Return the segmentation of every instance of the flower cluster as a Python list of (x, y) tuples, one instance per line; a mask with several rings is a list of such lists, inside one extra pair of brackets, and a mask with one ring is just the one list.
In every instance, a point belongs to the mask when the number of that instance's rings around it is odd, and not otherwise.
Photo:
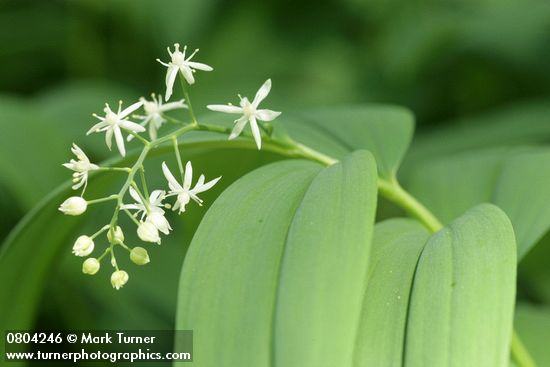
[[(177, 140), (180, 135), (192, 130), (208, 130), (205, 125), (199, 124), (194, 115), (189, 99), (187, 87), (195, 83), (195, 70), (212, 71), (212, 66), (190, 60), (198, 53), (198, 49), (186, 57), (187, 46), (181, 52), (179, 44), (174, 44), (174, 52), (167, 48), (171, 59), (167, 63), (156, 59), (167, 68), (165, 102), (172, 97), (175, 80), (180, 74), (185, 99), (164, 103), (161, 95), (151, 94), (151, 100), (143, 98), (125, 108), (121, 101), (115, 111), (106, 103), (103, 116), (93, 114), (99, 121), (88, 130), (87, 135), (94, 133), (105, 133), (105, 142), (110, 151), (114, 135), (117, 148), (121, 156), (126, 156), (126, 143), (137, 140), (144, 144), (143, 151), (132, 167), (102, 167), (91, 162), (82, 149), (74, 143), (71, 149), (76, 158), (62, 165), (73, 171), (73, 190), (83, 189), (80, 195), (69, 197), (60, 205), (59, 210), (67, 215), (77, 216), (85, 212), (89, 205), (113, 200), (117, 204), (110, 222), (91, 235), (81, 235), (75, 241), (72, 251), (74, 255), (86, 258), (82, 265), (82, 273), (94, 276), (100, 269), (102, 260), (109, 255), (113, 271), (111, 281), (113, 287), (118, 290), (128, 282), (129, 274), (119, 268), (114, 249), (120, 247), (127, 251), (132, 262), (137, 265), (144, 265), (150, 262), (149, 254), (145, 248), (128, 246), (122, 229), (119, 225), (119, 213), (124, 213), (135, 224), (137, 237), (144, 241), (161, 245), (161, 235), (169, 235), (172, 229), (165, 209), (171, 209), (179, 214), (184, 213), (191, 200), (202, 207), (203, 201), (198, 195), (214, 187), (221, 177), (207, 181), (203, 174), (193, 184), (193, 167), (190, 161), (183, 165)], [(271, 121), (281, 114), (258, 106), (267, 96), (272, 88), (269, 78), (260, 88), (252, 102), (239, 95), (240, 101), (239, 107), (231, 105), (207, 105), (209, 110), (242, 115), (228, 132), (230, 141), (241, 134), (248, 122), (257, 148), (261, 149), (261, 135), (259, 121)], [(180, 180), (172, 172), (166, 162), (162, 162), (161, 169), (167, 184), (165, 189), (148, 190), (143, 163), (148, 152), (163, 143), (172, 141), (179, 172)], [(128, 176), (120, 191), (116, 194), (93, 200), (87, 200), (83, 198), (91, 171), (124, 171)], [(96, 247), (97, 238), (105, 232), (108, 245), (98, 257), (90, 257)], [(169, 116), (168, 111), (187, 109), (192, 122), (186, 123)], [(159, 138), (159, 129), (167, 122), (181, 124), (180, 128)], [(147, 132), (150, 140), (139, 134)], [(134, 114), (142, 108), (143, 114)], [(135, 179), (139, 173), (140, 181)]]

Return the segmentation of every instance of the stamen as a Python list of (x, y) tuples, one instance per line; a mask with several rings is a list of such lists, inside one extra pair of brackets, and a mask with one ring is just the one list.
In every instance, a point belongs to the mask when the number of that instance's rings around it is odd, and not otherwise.
[(198, 48), (194, 50), (194, 52), (185, 60), (187, 61), (191, 60), (195, 54), (200, 50)]

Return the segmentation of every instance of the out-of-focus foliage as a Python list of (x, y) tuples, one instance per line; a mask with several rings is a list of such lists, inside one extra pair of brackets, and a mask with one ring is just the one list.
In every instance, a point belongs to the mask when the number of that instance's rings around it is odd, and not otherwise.
[[(199, 74), (192, 90), (193, 102), (200, 114), (207, 103), (235, 102), (237, 92), (251, 96), (268, 76), (275, 83), (269, 101), (272, 108), (301, 115), (305, 107), (380, 102), (403, 105), (415, 112), (418, 130), (409, 155), (405, 157), (401, 173), (405, 183), (414, 182), (419, 167), (429, 167), (470, 149), (494, 148), (498, 150), (519, 145), (550, 144), (550, 3), (542, 0), (448, 0), (444, 1), (278, 0), (259, 1), (247, 0), (105, 0), (7, 0), (0, 2), (0, 218), (0, 241), (6, 237), (17, 221), (71, 173), (60, 165), (70, 159), (69, 145), (76, 141), (96, 163), (110, 156), (100, 136), (83, 137), (92, 122), (91, 112), (100, 112), (105, 102), (131, 101), (143, 95), (164, 91), (164, 69), (154, 59), (168, 59), (166, 48), (176, 42), (202, 48), (196, 58), (213, 66), (215, 72)], [(70, 243), (46, 256), (59, 256), (61, 266), (55, 271), (42, 273), (48, 299), (27, 299), (39, 302), (39, 313), (33, 317), (40, 327), (86, 327), (90, 324), (128, 326), (140, 319), (145, 328), (165, 328), (174, 323), (177, 276), (189, 240), (205, 210), (193, 210), (174, 232), (183, 233), (151, 255), (158, 256), (149, 268), (136, 270), (132, 283), (114, 297), (105, 280), (87, 279), (78, 273), (80, 264), (70, 254)], [(519, 331), (541, 362), (545, 356), (538, 335), (547, 335), (550, 271), (545, 257), (550, 251), (548, 235), (540, 241), (537, 235), (518, 270), (519, 296), (525, 303), (538, 304), (539, 309), (521, 308), (516, 318)], [(224, 185), (258, 165), (275, 158), (268, 156), (239, 154), (229, 155), (200, 152), (191, 153), (214, 175), (217, 170), (227, 169)], [(64, 236), (56, 230), (63, 220), (51, 213), (41, 219), (43, 226), (26, 235), (49, 240), (41, 234), (53, 228), (52, 236)], [(456, 180), (445, 181), (442, 189), (452, 193), (462, 178), (468, 179), (477, 172), (464, 169)], [(382, 200), (379, 204), (380, 217), (399, 211)], [(77, 313), (64, 301), (69, 293), (82, 302)], [(426, 175), (423, 191), (433, 195), (432, 181)], [(335, 120), (328, 132), (345, 127)], [(540, 170), (550, 170), (550, 162)], [(231, 171), (235, 161), (241, 162)]]
[(479, 1), (467, 0), (410, 2), (403, 0), (382, 1), (334, 0), (268, 1), (178, 0), (138, 1), (128, 0), (102, 1), (86, 0), (54, 1), (8, 0), (0, 4), (0, 38), (3, 70), (10, 70), (0, 74), (0, 87), (11, 92), (35, 93), (65, 79), (84, 78), (108, 79), (134, 87), (142, 95), (161, 88), (163, 70), (153, 60), (167, 57), (165, 47), (177, 41), (201, 48), (200, 57), (214, 66), (216, 73), (201, 76), (196, 89), (201, 101), (223, 101), (239, 92), (254, 91), (268, 75), (276, 81), (273, 96), (286, 105), (350, 103), (368, 100), (398, 103), (413, 108), (421, 124), (440, 122), (453, 116), (477, 113), (515, 100), (545, 96), (550, 92), (550, 75), (548, 71), (550, 26), (550, 3), (541, 0)]

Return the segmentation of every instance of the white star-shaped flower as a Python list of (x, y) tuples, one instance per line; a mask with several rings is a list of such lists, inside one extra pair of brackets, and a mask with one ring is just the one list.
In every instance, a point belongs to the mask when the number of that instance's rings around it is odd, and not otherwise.
[(195, 69), (205, 71), (211, 71), (214, 69), (206, 64), (190, 61), (199, 50), (197, 49), (189, 56), (186, 59), (186, 55), (187, 46), (184, 45), (183, 52), (179, 50), (180, 45), (177, 43), (174, 44), (174, 52), (172, 52), (168, 46), (168, 52), (171, 58), (170, 62), (166, 63), (157, 58), (157, 61), (168, 68), (167, 71), (165, 81), (167, 90), (166, 91), (165, 100), (168, 101), (171, 96), (173, 91), (173, 87), (178, 71), (180, 71), (187, 82), (190, 85), (194, 84), (195, 80), (193, 74)]
[(170, 189), (169, 193), (165, 196), (177, 196), (177, 199), (173, 207), (173, 211), (179, 209), (179, 214), (185, 211), (185, 207), (189, 202), (191, 198), (200, 205), (202, 206), (203, 201), (197, 196), (200, 193), (208, 190), (214, 186), (221, 178), (221, 176), (205, 183), (205, 176), (201, 174), (195, 186), (191, 189), (192, 177), (193, 174), (191, 162), (187, 162), (185, 169), (183, 180), (183, 185), (180, 185), (168, 168), (165, 162), (162, 162), (162, 168), (163, 172), (168, 182)]
[(71, 159), (69, 163), (64, 163), (63, 166), (71, 170), (75, 171), (73, 175), (73, 184), (72, 189), (76, 190), (83, 186), (84, 186), (84, 190), (86, 189), (89, 171), (99, 169), (99, 166), (92, 164), (86, 155), (74, 142), (70, 151), (76, 156), (77, 160)]
[(270, 91), (271, 87), (271, 81), (269, 78), (260, 88), (256, 94), (254, 99), (251, 103), (247, 97), (241, 97), (239, 94), (240, 102), (240, 107), (229, 104), (227, 105), (208, 105), (207, 108), (213, 111), (235, 114), (242, 114), (243, 116), (235, 120), (235, 125), (229, 137), (229, 141), (239, 136), (248, 122), (250, 123), (251, 130), (258, 149), (261, 149), (261, 135), (257, 121), (272, 121), (282, 113), (266, 109), (258, 109), (258, 105), (266, 98)]
[(143, 221), (144, 217), (146, 217), (146, 221), (152, 224), (160, 231), (167, 236), (172, 229), (169, 223), (164, 216), (165, 211), (162, 209), (163, 205), (162, 202), (165, 197), (165, 191), (161, 190), (154, 190), (150, 195), (148, 199), (148, 210), (137, 191), (134, 188), (130, 187), (129, 192), (131, 196), (136, 202), (133, 204), (125, 204), (121, 206), (121, 209), (133, 210), (137, 210), (135, 214), (137, 215), (141, 214), (140, 220)]
[[(142, 126), (149, 124), (149, 135), (152, 140), (156, 139), (158, 130), (166, 120), (162, 113), (172, 110), (185, 108), (189, 107), (185, 104), (183, 99), (175, 102), (165, 103), (163, 105), (162, 96), (156, 96), (152, 93), (152, 101), (149, 101), (142, 97), (140, 100), (143, 104), (145, 115), (135, 115), (135, 117), (143, 121), (139, 124)], [(127, 140), (130, 141), (135, 137), (133, 135), (129, 135)]]
[(143, 102), (139, 101), (122, 110), (122, 102), (119, 103), (118, 113), (113, 112), (110, 108), (108, 104), (106, 104), (104, 109), (105, 117), (101, 117), (96, 114), (92, 115), (102, 121), (92, 127), (87, 133), (88, 135), (94, 132), (106, 132), (105, 138), (107, 147), (111, 149), (113, 133), (114, 134), (117, 146), (119, 151), (122, 156), (125, 156), (125, 150), (124, 139), (121, 130), (121, 128), (137, 133), (145, 131), (144, 127), (127, 119), (130, 114), (142, 106)]

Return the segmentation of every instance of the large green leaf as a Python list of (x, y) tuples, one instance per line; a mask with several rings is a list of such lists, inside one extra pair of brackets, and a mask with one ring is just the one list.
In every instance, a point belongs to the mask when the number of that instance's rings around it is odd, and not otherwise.
[(323, 170), (310, 185), (294, 216), (283, 248), (284, 252), (280, 262), (280, 273), (276, 296), (273, 339), (274, 343), (273, 359), (274, 365), (289, 366), (351, 365), (357, 324), (359, 319), (364, 289), (366, 285), (366, 272), (370, 249), (377, 195), (376, 166), (371, 155), (360, 151), (335, 166)]
[(2, 132), (0, 136), (0, 180), (5, 188), (15, 197), (19, 204), (26, 209), (32, 208), (40, 198), (62, 181), (60, 177), (62, 169), (56, 170), (51, 168), (51, 165), (42, 163), (45, 161), (62, 162), (68, 148), (55, 143), (60, 137), (56, 131), (42, 121), (26, 111), (28, 105), (18, 100), (2, 98), (0, 102), (0, 119), (2, 126)]
[(538, 366), (550, 366), (550, 351), (548, 348), (548, 341), (550, 338), (550, 310), (546, 307), (537, 307), (525, 304), (518, 304), (515, 316), (515, 322), (516, 330)]
[(410, 305), (404, 362), (408, 366), (436, 367), (449, 366), (505, 366), (508, 362), (515, 296), (516, 266), (516, 253), (514, 235), (510, 221), (500, 209), (488, 204), (483, 204), (467, 212), (430, 238), (420, 258), (415, 275)]
[(550, 166), (550, 150), (541, 148), (518, 148), (514, 149), (496, 149), (471, 152), (433, 160), (417, 168), (410, 178), (409, 185), (410, 191), (446, 224), (467, 208), (483, 202), (491, 202), (502, 208), (511, 219), (517, 238), (519, 260), (539, 241), (550, 228), (550, 206), (546, 204), (550, 201), (550, 171), (544, 168)]
[(364, 295), (362, 313), (357, 337), (354, 366), (377, 366), (394, 367), (402, 366), (402, 362), (410, 292), (418, 259), (429, 236), (427, 230), (418, 222), (408, 219), (391, 219), (375, 225), (367, 288)]
[(547, 233), (525, 257), (518, 266), (518, 298), (527, 301), (548, 306), (550, 306), (550, 268), (548, 265), (550, 257), (550, 233)]
[(236, 365), (243, 366), (289, 366), (350, 365), (353, 355), (356, 325), (359, 319), (363, 293), (365, 286), (376, 199), (376, 168), (371, 155), (365, 152), (357, 152), (338, 164), (320, 171), (320, 167), (306, 162), (283, 162), (264, 167), (238, 180), (218, 198), (203, 220), (193, 240), (184, 264), (180, 287), (177, 328), (195, 330), (194, 346), (195, 364), (202, 366)]
[(343, 152), (339, 152), (333, 147), (328, 147), (322, 142), (320, 134), (323, 134), (333, 142), (338, 144), (349, 152), (360, 149), (370, 150), (376, 160), (380, 176), (385, 179), (390, 179), (394, 177), (411, 141), (414, 129), (414, 116), (409, 110), (397, 106), (372, 104), (371, 105), (325, 108), (318, 109), (294, 115), (289, 113), (290, 117), (281, 116), (282, 121), (292, 137), (301, 142), (328, 154), (335, 154), (336, 158), (341, 158)]
[(474, 149), (482, 149), (493, 147), (540, 143), (550, 143), (550, 106), (548, 101), (532, 101), (509, 106), (477, 116), (444, 123), (441, 128), (418, 135), (413, 144), (404, 166), (404, 170), (408, 173), (416, 168), (417, 163), (431, 160), (435, 157), (454, 154)]

